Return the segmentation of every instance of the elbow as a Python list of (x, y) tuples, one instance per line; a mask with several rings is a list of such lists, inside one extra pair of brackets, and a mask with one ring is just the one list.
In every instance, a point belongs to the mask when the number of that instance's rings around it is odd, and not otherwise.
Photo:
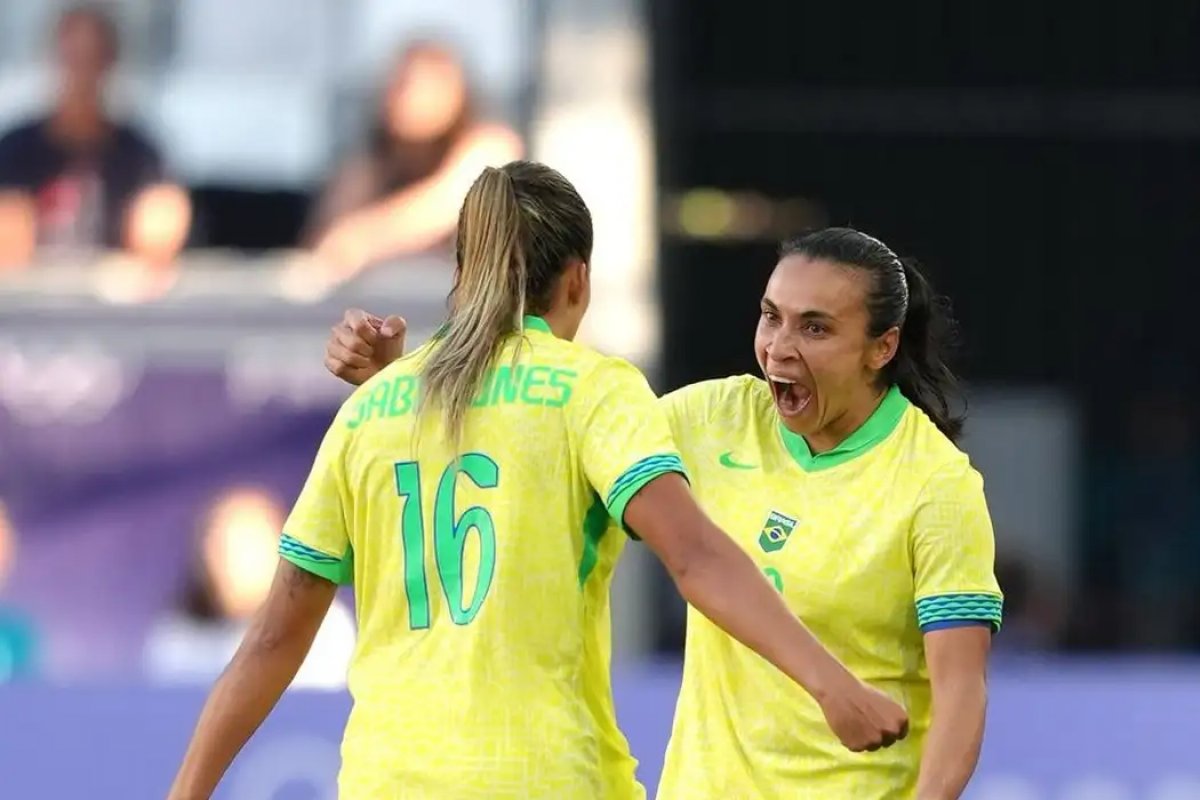
[(678, 548), (669, 553), (663, 554), (662, 560), (682, 597), (694, 605), (697, 598), (704, 594), (713, 576), (719, 574), (716, 563), (719, 558), (708, 535), (704, 532), (692, 538), (690, 546)]
[(282, 620), (276, 620), (261, 613), (259, 617), (250, 627), (238, 652), (239, 657), (255, 660), (271, 660), (280, 659), (291, 660), (304, 655), (311, 644), (313, 633), (296, 624), (287, 624)]

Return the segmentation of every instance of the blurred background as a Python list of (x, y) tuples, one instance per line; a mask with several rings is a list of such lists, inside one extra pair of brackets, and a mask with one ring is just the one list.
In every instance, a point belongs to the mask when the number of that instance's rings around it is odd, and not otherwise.
[[(1007, 622), (996, 642), (990, 731), (971, 797), (987, 800), (1200, 799), (1200, 770), (1187, 743), (1200, 703), (1200, 407), (1194, 402), (1200, 341), (1186, 332), (1196, 293), (1189, 263), (1200, 244), (1200, 5), (1174, 0), (1119, 14), (1078, 2), (872, 4), (694, 0), (130, 0), (75, 6), (47, 0), (0, 0), (0, 721), (0, 770), (11, 797), (154, 797), (164, 792), (207, 688), (229, 658), (274, 569), (276, 536), (333, 412), (349, 391), (321, 368), (324, 335), (349, 305), (408, 317), (411, 345), (425, 339), (444, 314), (457, 205), (480, 168), (524, 155), (551, 163), (577, 184), (596, 217), (595, 298), (584, 336), (594, 347), (635, 360), (663, 391), (700, 379), (754, 370), (750, 340), (778, 239), (826, 224), (851, 224), (922, 260), (958, 310), (971, 413), (964, 446), (987, 480)], [(349, 595), (331, 614), (292, 692), (231, 774), (223, 798), (332, 798), (354, 626)], [(649, 786), (655, 785), (676, 692), (684, 612), (668, 580), (640, 547), (628, 547), (615, 594), (617, 704)]]

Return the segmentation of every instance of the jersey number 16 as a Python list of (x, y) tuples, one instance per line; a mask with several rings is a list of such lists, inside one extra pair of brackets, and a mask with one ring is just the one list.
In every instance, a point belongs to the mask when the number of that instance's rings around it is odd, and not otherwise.
[[(496, 557), (495, 528), (491, 514), (482, 506), (472, 506), (455, 517), (455, 495), (458, 476), (463, 475), (481, 489), (495, 488), (499, 481), (499, 466), (489, 457), (480, 453), (468, 453), (442, 471), (435, 495), (432, 531), (434, 559), (451, 620), (458, 625), (468, 625), (478, 613), (489, 591), (495, 573)], [(404, 500), (401, 528), (404, 559), (405, 586), (408, 602), (410, 628), (425, 629), (430, 626), (429, 592), (425, 564), (426, 521), (421, 508), (421, 477), (418, 462), (399, 462), (394, 465), (397, 491)], [(473, 529), (479, 537), (479, 572), (469, 604), (464, 607), (463, 565), (467, 538)]]

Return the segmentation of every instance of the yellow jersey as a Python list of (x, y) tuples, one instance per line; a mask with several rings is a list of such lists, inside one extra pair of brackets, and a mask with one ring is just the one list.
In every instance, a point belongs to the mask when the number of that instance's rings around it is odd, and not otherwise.
[(468, 412), (460, 450), (452, 453), (437, 408), (418, 415), (419, 371), (429, 345), (392, 364), (357, 390), (336, 415), (279, 545), (282, 556), (315, 574), (354, 585), (359, 634), (347, 681), (354, 703), (343, 738), (340, 800), (642, 798), (626, 742), (615, 724), (609, 675), (609, 585), (624, 536), (606, 534), (610, 517), (620, 524), (628, 500), (647, 482), (668, 472), (684, 472), (662, 410), (643, 376), (629, 364), (555, 337), (540, 318), (526, 318), (524, 331), (505, 343)]
[(1002, 597), (994, 575), (994, 540), (980, 477), (963, 454), (894, 387), (866, 423), (837, 448), (814, 456), (803, 439), (780, 426), (768, 386), (758, 378), (744, 376), (690, 385), (662, 399), (699, 503), (753, 558), (812, 632), (858, 676), (902, 702), (911, 716), (911, 733), (905, 741), (875, 753), (854, 754), (840, 744), (810, 696), (755, 654), (722, 632), (698, 612), (689, 609), (683, 682), (658, 794), (659, 800), (896, 800), (913, 797), (923, 744), (931, 716), (931, 690), (924, 656), (923, 631), (962, 624), (1000, 625)]

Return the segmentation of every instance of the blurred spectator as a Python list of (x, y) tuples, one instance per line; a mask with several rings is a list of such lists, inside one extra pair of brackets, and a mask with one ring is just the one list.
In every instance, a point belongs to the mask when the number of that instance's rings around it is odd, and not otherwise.
[(994, 646), (997, 651), (1010, 654), (1045, 652), (1053, 648), (1056, 643), (1056, 637), (1063, 621), (1062, 602), (1037, 581), (1036, 573), (1024, 559), (999, 556), (995, 568), (997, 579), (1004, 594), (1004, 610), (1003, 629), (996, 638)]
[(429, 40), (407, 47), (391, 71), (366, 147), (342, 164), (317, 201), (309, 224), (308, 243), (315, 246), (319, 258), (344, 277), (381, 260), (434, 247), (451, 239), (464, 193), (485, 166), (502, 164), (521, 156), (522, 144), (512, 129), (479, 120), (463, 64), (449, 48)]
[(0, 138), (0, 266), (19, 266), (29, 263), (36, 250), (126, 249), (154, 267), (171, 263), (183, 245), (190, 225), (191, 205), (184, 190), (166, 181), (161, 160), (153, 145), (137, 129), (109, 118), (104, 105), (104, 85), (118, 57), (119, 44), (115, 22), (96, 6), (80, 5), (66, 12), (58, 21), (54, 41), (59, 81), (57, 97), (48, 115), (23, 124)]
[[(27, 617), (13, 609), (6, 608), (0, 601), (0, 684), (13, 678), (33, 674), (36, 641), (33, 626)], [(4, 506), (0, 503), (0, 598), (3, 598), (3, 587), (14, 565), (16, 543), (10, 520)]]
[[(196, 561), (180, 607), (154, 625), (146, 646), (146, 669), (150, 678), (165, 683), (210, 683), (219, 675), (235, 653), (252, 616), (267, 595), (278, 563), (277, 546), (284, 519), (283, 508), (269, 495), (256, 489), (239, 488), (220, 496), (207, 517)], [(335, 601), (318, 633), (308, 657), (292, 685), (299, 687), (333, 689), (344, 687), (356, 634), (354, 618), (341, 601)]]
[(1200, 584), (1200, 463), (1195, 414), (1186, 391), (1144, 389), (1129, 407), (1122, 443), (1093, 465), (1096, 472), (1089, 511), (1093, 515), (1085, 542), (1091, 567), (1081, 606), (1077, 611), (1075, 645), (1133, 645), (1141, 648), (1200, 647), (1200, 596), (1195, 588)]

